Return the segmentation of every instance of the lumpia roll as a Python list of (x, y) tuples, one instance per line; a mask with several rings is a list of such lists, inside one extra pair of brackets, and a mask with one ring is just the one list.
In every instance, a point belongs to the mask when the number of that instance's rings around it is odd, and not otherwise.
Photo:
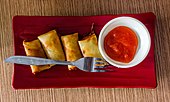
[(43, 47), (48, 58), (50, 59), (63, 61), (65, 60), (65, 56), (61, 45), (60, 40), (58, 36), (56, 31), (55, 30), (51, 30), (53, 31), (50, 31), (46, 33), (39, 36), (38, 37), (38, 38), (42, 44)]
[[(80, 49), (78, 43), (78, 33), (76, 33), (72, 34), (63, 36), (61, 36), (62, 44), (63, 42), (64, 49), (66, 56), (67, 61), (74, 61), (80, 59), (82, 57)], [(74, 70), (77, 68), (74, 66), (68, 65), (68, 69), (70, 70)]]
[[(46, 58), (46, 56), (42, 47), (39, 40), (37, 39), (29, 42), (23, 41), (23, 45), (27, 56), (37, 57)], [(30, 65), (32, 72), (33, 73), (35, 74), (36, 73), (50, 68), (50, 65), (44, 65), (38, 66)]]
[(102, 58), (102, 57), (99, 51), (98, 46), (97, 38), (95, 34), (94, 33), (86, 37), (79, 41), (78, 42), (82, 53), (84, 57), (93, 57)]

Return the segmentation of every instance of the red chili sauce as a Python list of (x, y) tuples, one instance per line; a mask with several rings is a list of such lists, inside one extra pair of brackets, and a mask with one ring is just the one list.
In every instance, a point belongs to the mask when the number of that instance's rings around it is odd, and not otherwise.
[(107, 55), (114, 60), (121, 62), (128, 63), (133, 60), (134, 57), (138, 46), (138, 40), (136, 35), (134, 31), (127, 27), (123, 26), (119, 26), (115, 28), (109, 32), (106, 36), (104, 40), (104, 48), (106, 52)]

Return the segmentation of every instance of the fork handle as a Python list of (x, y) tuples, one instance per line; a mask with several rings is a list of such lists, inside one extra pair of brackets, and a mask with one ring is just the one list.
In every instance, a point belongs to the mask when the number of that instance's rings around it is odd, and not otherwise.
[(68, 61), (60, 61), (48, 59), (42, 58), (33, 57), (23, 56), (12, 56), (10, 57), (6, 59), (5, 58), (5, 62), (16, 63), (17, 64), (32, 65), (43, 65), (52, 64), (67, 65), (72, 65), (72, 63)]

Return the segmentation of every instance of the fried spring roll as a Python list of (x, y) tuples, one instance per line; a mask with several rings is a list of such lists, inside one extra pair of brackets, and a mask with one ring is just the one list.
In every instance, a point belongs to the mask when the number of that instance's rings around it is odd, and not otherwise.
[[(29, 42), (23, 41), (23, 45), (25, 49), (26, 55), (28, 56), (37, 57), (46, 58), (44, 51), (41, 45), (39, 40), (37, 39)], [(51, 68), (50, 67), (50, 65), (44, 65), (38, 66), (30, 65), (31, 67), (32, 73), (36, 74), (35, 73)]]
[[(67, 61), (74, 61), (80, 59), (82, 57), (80, 49), (78, 43), (78, 33), (76, 33), (72, 34), (63, 36), (61, 36), (62, 44), (63, 42), (64, 49), (66, 56)], [(74, 70), (77, 68), (74, 66), (68, 65), (68, 69), (70, 70)]]
[(84, 57), (93, 57), (102, 58), (102, 57), (99, 51), (98, 46), (97, 38), (95, 34), (94, 33), (86, 37), (79, 41), (78, 42), (82, 53)]
[(50, 31), (46, 33), (39, 36), (38, 37), (38, 38), (42, 44), (43, 47), (48, 58), (50, 59), (63, 61), (65, 60), (65, 56), (63, 50), (58, 36), (56, 31), (55, 30), (51, 30), (53, 31)]

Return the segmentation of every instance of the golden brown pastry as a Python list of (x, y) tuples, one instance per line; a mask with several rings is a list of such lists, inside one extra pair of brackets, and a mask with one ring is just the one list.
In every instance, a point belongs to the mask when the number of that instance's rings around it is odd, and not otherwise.
[[(80, 49), (78, 43), (78, 33), (76, 33), (72, 34), (63, 36), (61, 36), (62, 44), (63, 42), (64, 49), (66, 56), (67, 61), (74, 61), (80, 59), (82, 57)], [(74, 70), (77, 68), (74, 66), (68, 65), (68, 69), (70, 70)]]
[(43, 47), (48, 58), (50, 59), (63, 61), (65, 60), (65, 56), (63, 50), (58, 36), (56, 31), (55, 30), (51, 30), (53, 31), (50, 31), (46, 33), (39, 36), (38, 37), (38, 38), (42, 44)]
[[(25, 49), (26, 55), (28, 56), (37, 57), (46, 58), (44, 51), (41, 45), (39, 40), (37, 39), (29, 42), (23, 41), (23, 45)], [(50, 68), (50, 65), (45, 65), (37, 66), (31, 65), (32, 74), (33, 72), (35, 74), (36, 73)]]
[(99, 51), (98, 46), (97, 38), (95, 34), (94, 33), (84, 38), (80, 41), (78, 41), (81, 51), (84, 57), (93, 57), (102, 58), (102, 57)]

